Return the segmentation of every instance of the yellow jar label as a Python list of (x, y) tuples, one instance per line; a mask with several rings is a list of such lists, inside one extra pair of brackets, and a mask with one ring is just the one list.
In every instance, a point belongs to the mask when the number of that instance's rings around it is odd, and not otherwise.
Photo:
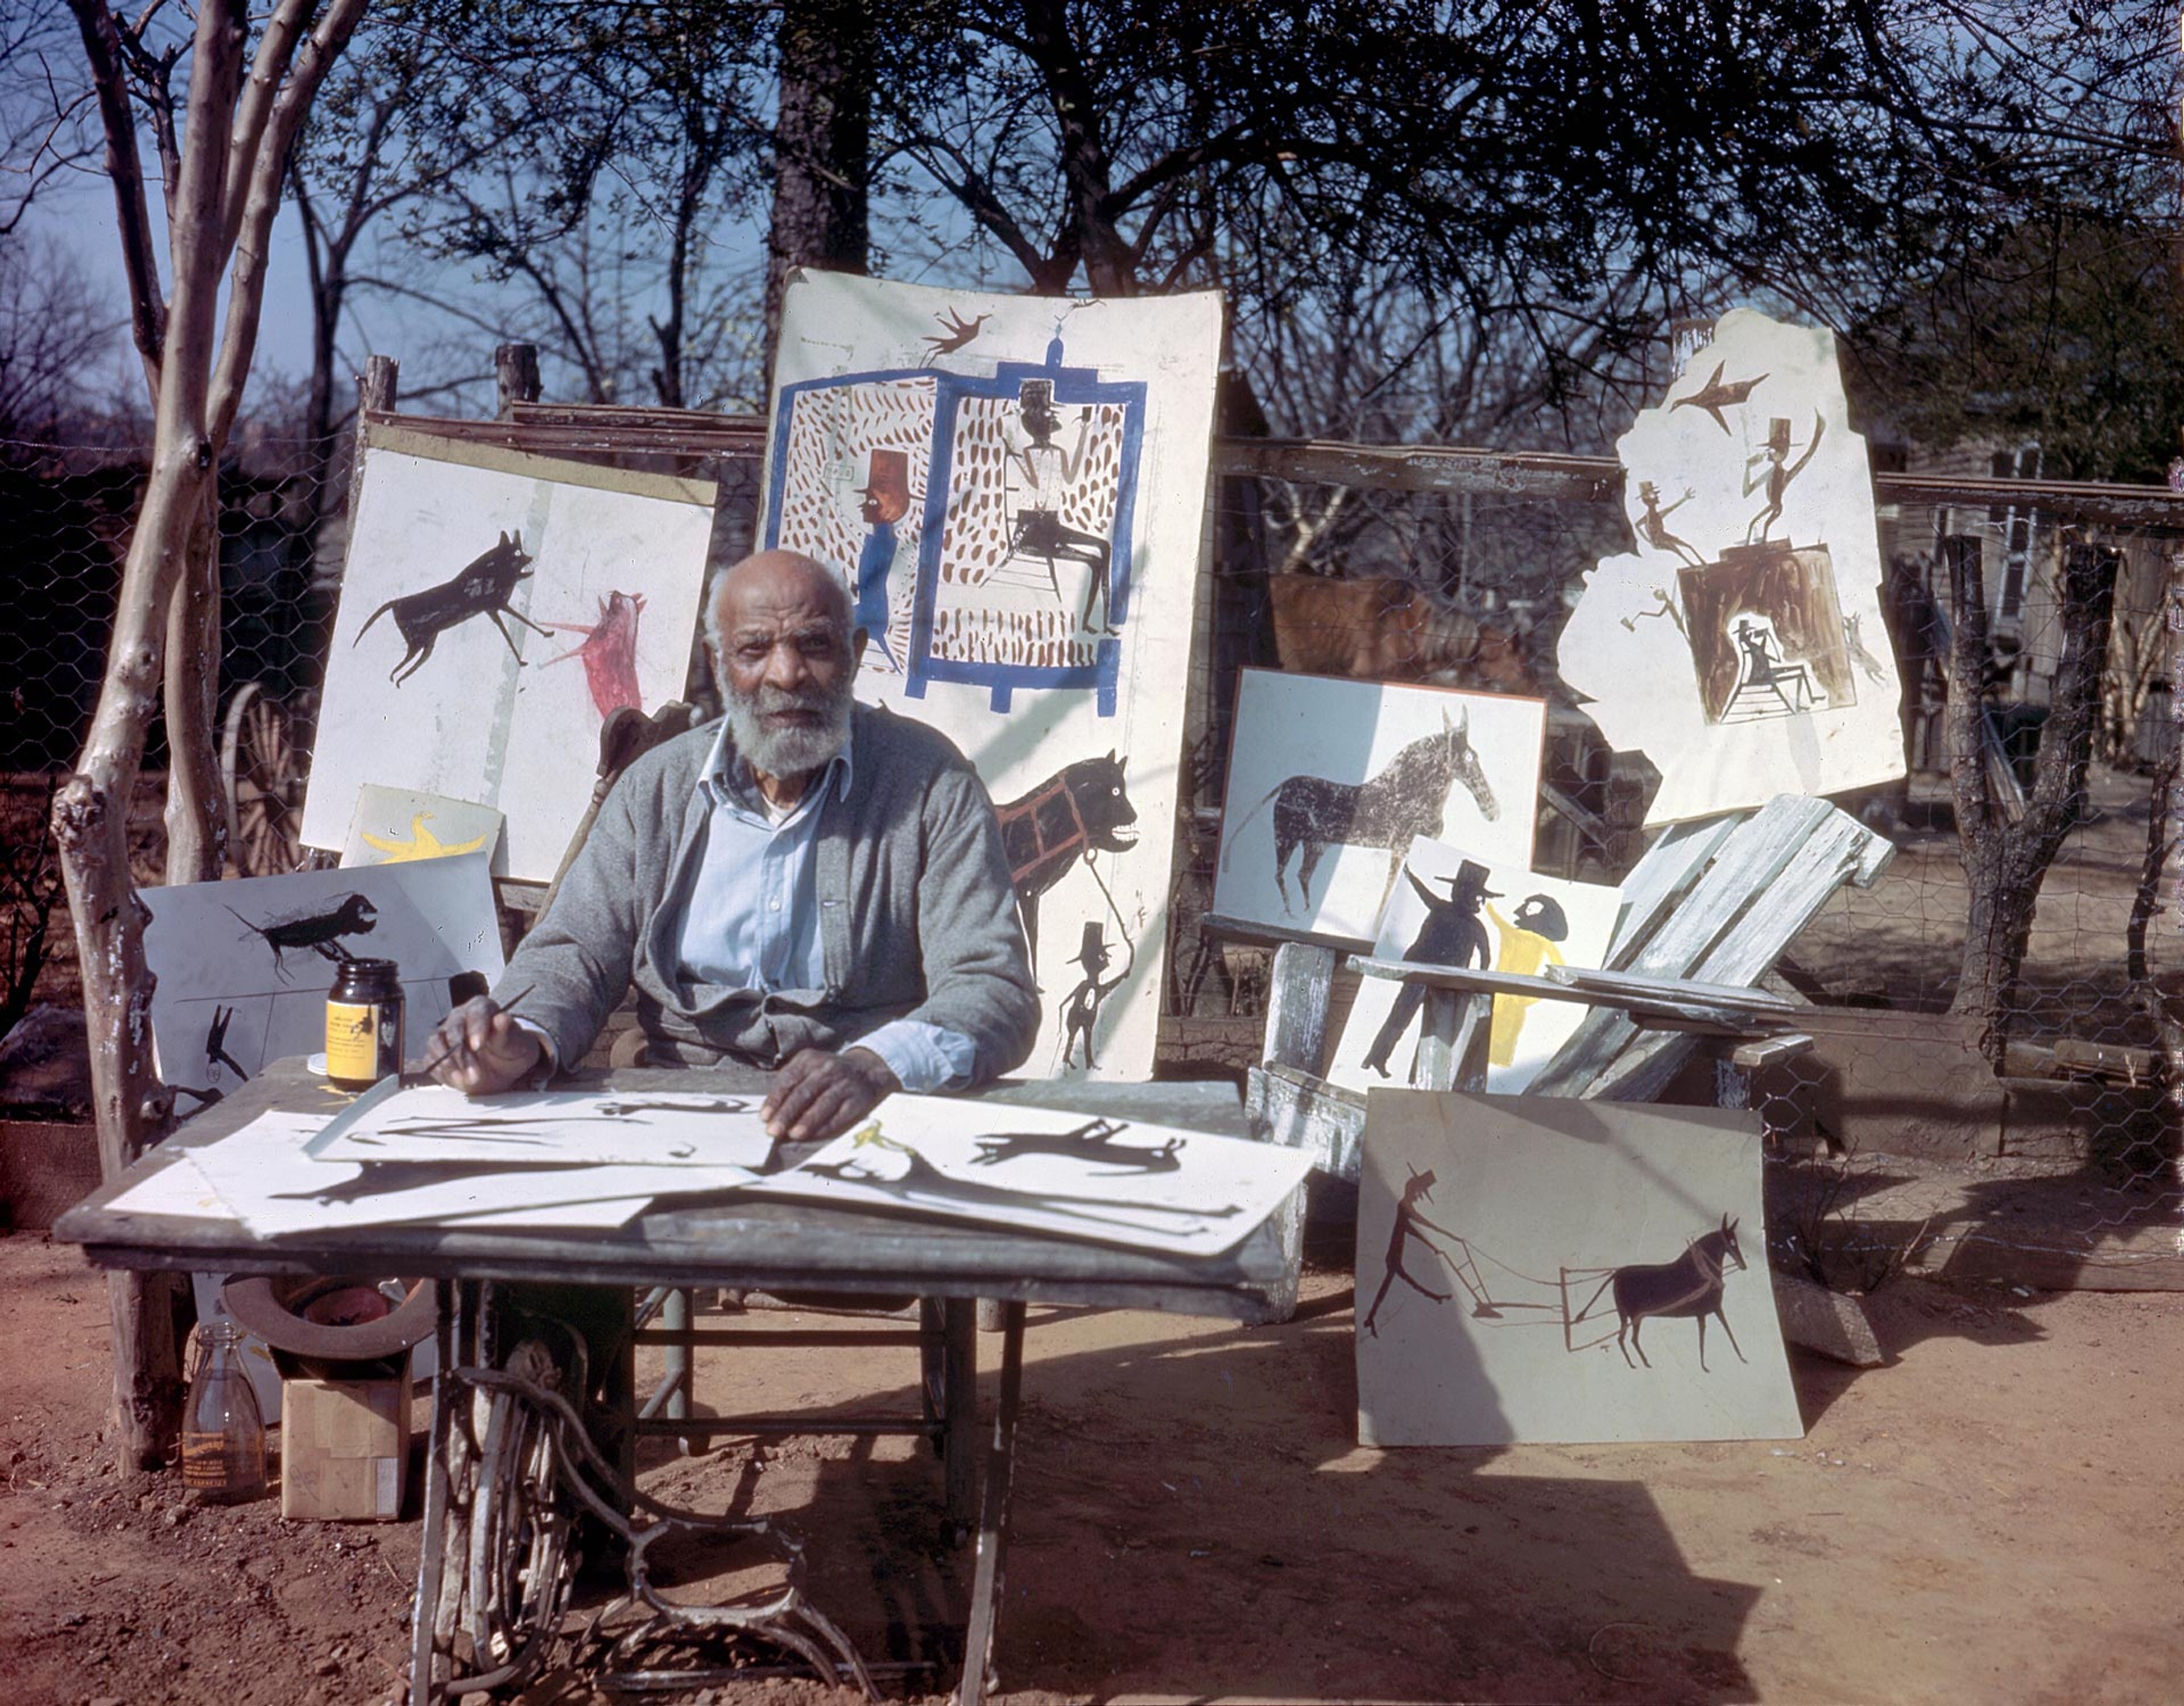
[(346, 1003), (329, 1001), (326, 1006), (326, 1052), (327, 1076), (337, 1079), (376, 1081), (392, 1068), (382, 1063), (379, 1035), (382, 1012), (379, 1003)]

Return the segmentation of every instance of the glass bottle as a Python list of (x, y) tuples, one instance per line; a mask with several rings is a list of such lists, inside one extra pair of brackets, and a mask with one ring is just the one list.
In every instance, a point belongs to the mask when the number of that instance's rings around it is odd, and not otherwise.
[(265, 1436), (262, 1415), (244, 1363), (241, 1328), (232, 1319), (221, 1319), (212, 1323), (207, 1332), (209, 1347), (191, 1382), (184, 1415), (181, 1453), (183, 1483), (208, 1503), (237, 1503), (263, 1497), (266, 1493)]

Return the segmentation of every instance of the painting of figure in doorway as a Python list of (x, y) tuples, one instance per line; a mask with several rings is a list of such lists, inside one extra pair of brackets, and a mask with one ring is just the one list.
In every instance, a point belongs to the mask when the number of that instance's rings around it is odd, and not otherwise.
[[(1164, 969), (1174, 838), (1139, 831), (1173, 819), (1187, 695), (1213, 396), (1221, 342), (1221, 301), (1210, 292), (1123, 300), (1000, 296), (805, 270), (793, 274), (784, 294), (757, 544), (805, 552), (838, 572), (871, 638), (857, 676), (859, 700), (940, 729), (966, 754), (1000, 809), (1004, 841), (1040, 985), (1042, 1025), (1030, 1069), (1068, 1077), (1144, 1078), (1151, 1069)], [(1108, 963), (1088, 972), (1082, 936), (1095, 923)]]
[(1866, 441), (1852, 430), (1832, 334), (1741, 309), (1723, 315), (1669, 386), (1662, 404), (1643, 410), (1619, 441), (1631, 549), (1606, 555), (1591, 572), (1557, 639), (1557, 672), (1614, 749), (1645, 754), (1662, 778), (1645, 813), (1648, 827), (1756, 806), (1782, 792), (1824, 795), (1892, 779), (1903, 774), (1899, 676), (1880, 606), (1882, 571)]
[(1851, 656), (1830, 555), (1824, 545), (1802, 548), (1763, 544), (1727, 547), (1719, 561), (1680, 569), (1678, 578), (1702, 707), (1709, 722), (1733, 722), (1847, 707), (1858, 699)]

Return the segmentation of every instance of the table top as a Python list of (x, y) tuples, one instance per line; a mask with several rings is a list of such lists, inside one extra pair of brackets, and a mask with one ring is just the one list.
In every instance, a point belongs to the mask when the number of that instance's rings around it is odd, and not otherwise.
[[(1037, 1234), (789, 1201), (741, 1200), (719, 1194), (660, 1202), (621, 1228), (606, 1230), (490, 1230), (412, 1224), (259, 1238), (235, 1220), (119, 1213), (105, 1206), (119, 1193), (169, 1164), (173, 1153), (212, 1143), (272, 1109), (337, 1112), (323, 1079), (293, 1059), (276, 1062), (148, 1152), (124, 1174), (62, 1215), (53, 1231), (101, 1267), (240, 1273), (381, 1272), (415, 1276), (645, 1285), (668, 1284), (980, 1297), (1097, 1307), (1149, 1307), (1256, 1321), (1295, 1283), (1296, 1253), (1281, 1212), (1217, 1258), (1171, 1256)], [(966, 1101), (1046, 1107), (1240, 1136), (1244, 1129), (1237, 1090), (1227, 1084), (1003, 1083)], [(766, 1074), (729, 1068), (630, 1068), (566, 1081), (585, 1089), (748, 1091), (765, 1086)]]

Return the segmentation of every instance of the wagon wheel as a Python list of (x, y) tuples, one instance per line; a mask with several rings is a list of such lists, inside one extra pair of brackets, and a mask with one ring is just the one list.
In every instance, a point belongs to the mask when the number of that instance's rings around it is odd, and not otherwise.
[(220, 747), (220, 761), (231, 858), (241, 875), (259, 877), (297, 870), (302, 858), (298, 810), (302, 789), (301, 760), (297, 720), (285, 703), (264, 691), (257, 683), (246, 683), (233, 694), (226, 718)]

